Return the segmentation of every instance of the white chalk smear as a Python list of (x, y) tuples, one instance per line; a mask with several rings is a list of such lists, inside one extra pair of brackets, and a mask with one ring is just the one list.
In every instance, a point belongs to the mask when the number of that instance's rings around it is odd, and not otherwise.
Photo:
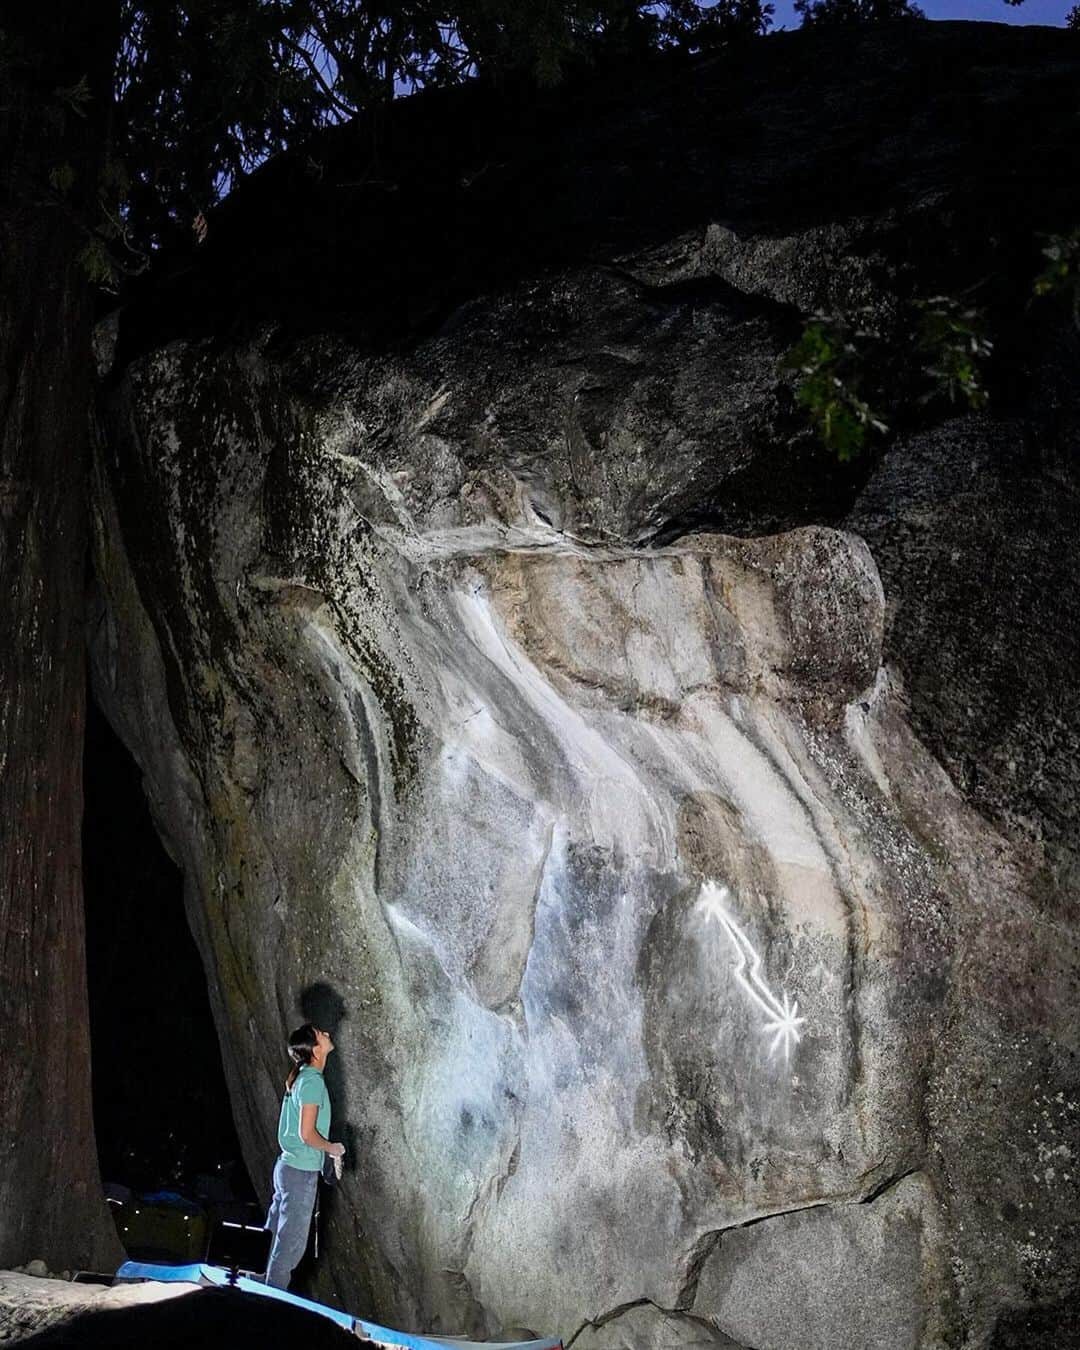
[(768, 1058), (773, 1059), (779, 1050), (783, 1049), (785, 1064), (789, 1060), (792, 1047), (801, 1040), (800, 1028), (807, 1020), (798, 1014), (798, 1003), (783, 992), (780, 999), (773, 993), (761, 975), (762, 959), (725, 905), (729, 892), (727, 888), (713, 881), (705, 881), (702, 885), (695, 909), (718, 923), (736, 950), (738, 959), (733, 969), (735, 977), (742, 988), (767, 1017), (764, 1030), (773, 1035)]

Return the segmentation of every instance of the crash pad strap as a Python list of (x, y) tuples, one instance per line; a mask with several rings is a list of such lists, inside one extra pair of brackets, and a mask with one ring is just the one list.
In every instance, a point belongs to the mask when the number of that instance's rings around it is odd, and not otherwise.
[[(167, 1282), (183, 1282), (222, 1287), (230, 1284), (228, 1272), (221, 1268), (199, 1263), (177, 1266), (169, 1266), (129, 1261), (119, 1267), (116, 1273), (117, 1280), (151, 1280)], [(350, 1332), (354, 1332), (357, 1319), (351, 1315), (240, 1275), (234, 1286), (245, 1292), (252, 1293), (286, 1302), (330, 1319)]]
[[(427, 1337), (386, 1328), (241, 1275), (236, 1282), (236, 1287), (243, 1291), (281, 1300), (330, 1319), (350, 1332), (361, 1331), (373, 1340), (405, 1350), (541, 1350), (561, 1350), (561, 1342), (556, 1338), (500, 1344), (472, 1342), (453, 1337)], [(172, 1266), (127, 1261), (115, 1272), (118, 1280), (147, 1280), (190, 1283), (219, 1287), (229, 1284), (228, 1272), (221, 1268), (200, 1263)]]

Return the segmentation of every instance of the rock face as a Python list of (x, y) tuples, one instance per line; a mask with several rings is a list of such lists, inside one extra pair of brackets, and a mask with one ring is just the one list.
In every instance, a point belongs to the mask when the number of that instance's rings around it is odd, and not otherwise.
[[(287, 1026), (306, 1016), (335, 1027), (330, 1093), (353, 1164), (329, 1211), (324, 1292), (397, 1324), (478, 1335), (531, 1326), (599, 1347), (702, 1343), (788, 1348), (986, 1344), (1002, 1310), (1063, 1300), (1075, 1276), (1072, 1164), (1076, 1143), (1074, 759), (1077, 712), (1057, 663), (1076, 630), (1075, 477), (1060, 447), (1076, 441), (1066, 396), (995, 422), (967, 417), (902, 437), (880, 462), (845, 480), (808, 443), (775, 360), (798, 329), (798, 312), (837, 295), (884, 307), (918, 262), (904, 248), (984, 192), (930, 190), (925, 165), (965, 164), (965, 130), (859, 143), (892, 170), (893, 203), (857, 220), (807, 203), (805, 161), (775, 145), (785, 123), (839, 173), (851, 109), (822, 97), (838, 67), (866, 69), (884, 127), (906, 79), (931, 78), (929, 101), (951, 98), (957, 68), (982, 62), (970, 106), (1029, 109), (1049, 94), (1038, 63), (1056, 53), (1055, 79), (1080, 73), (1064, 36), (947, 25), (858, 40), (799, 35), (758, 49), (772, 80), (754, 108), (762, 134), (725, 166), (731, 197), (718, 219), (690, 192), (666, 241), (667, 204), (632, 244), (530, 273), (515, 251), (489, 293), (441, 292), (445, 311), (391, 337), (369, 315), (313, 333), (282, 298), (280, 323), (215, 337), (134, 316), (111, 382), (94, 522), (102, 603), (91, 636), (96, 693), (140, 763), (163, 838), (185, 872), (188, 913), (205, 961), (238, 1125), (253, 1176), (270, 1176)], [(671, 157), (639, 130), (654, 152), (640, 172), (659, 197), (707, 154), (691, 137)], [(728, 98), (729, 65), (694, 67), (693, 99)], [(1033, 576), (1054, 585), (1060, 633), (1029, 598)], [(819, 77), (806, 128), (784, 91)], [(1002, 226), (1002, 256), (1026, 246), (1028, 219)], [(1015, 667), (1002, 639), (1030, 617)], [(1060, 395), (1075, 373), (1039, 367)], [(753, 202), (777, 214), (750, 226)]]
[(939, 1310), (933, 1306), (932, 1292), (940, 1286), (940, 1247), (935, 1222), (936, 1200), (924, 1177), (917, 1174), (902, 1180), (868, 1204), (815, 1206), (741, 1229), (726, 1237), (698, 1285), (697, 1301), (744, 1342), (768, 1350), (796, 1345), (872, 1345), (883, 1349), (932, 1343), (941, 1337)]

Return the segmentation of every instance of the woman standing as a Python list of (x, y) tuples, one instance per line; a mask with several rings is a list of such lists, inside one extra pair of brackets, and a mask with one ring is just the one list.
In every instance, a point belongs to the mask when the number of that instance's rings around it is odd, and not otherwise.
[(328, 1139), (332, 1111), (323, 1076), (324, 1065), (334, 1046), (330, 1034), (307, 1023), (290, 1034), (288, 1046), (293, 1065), (286, 1081), (278, 1128), (278, 1140), (281, 1152), (273, 1173), (273, 1197), (265, 1226), (274, 1234), (266, 1275), (266, 1283), (282, 1289), (287, 1288), (293, 1272), (305, 1252), (319, 1177), (325, 1155), (340, 1159), (344, 1154), (344, 1146)]

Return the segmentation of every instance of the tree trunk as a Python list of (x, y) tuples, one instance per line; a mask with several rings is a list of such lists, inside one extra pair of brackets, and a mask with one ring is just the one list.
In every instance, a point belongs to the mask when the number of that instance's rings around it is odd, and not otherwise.
[[(86, 212), (93, 209), (111, 63), (95, 25), (111, 6), (86, 6), (82, 20), (67, 17), (68, 5), (43, 2), (5, 27), (27, 45), (21, 84), (2, 91), (4, 196), (0, 204), (0, 1003), (3, 1079), (0, 1095), (0, 1267), (42, 1258), (51, 1269), (113, 1268), (122, 1254), (101, 1193), (92, 1120), (81, 869), (82, 764), (85, 701), (84, 598), (87, 550), (86, 483), (88, 413), (90, 399), (92, 296), (79, 255), (86, 242)], [(57, 88), (69, 87), (85, 74), (98, 103), (85, 114), (42, 115)], [(49, 190), (49, 170), (71, 164), (78, 186), (62, 198)]]

